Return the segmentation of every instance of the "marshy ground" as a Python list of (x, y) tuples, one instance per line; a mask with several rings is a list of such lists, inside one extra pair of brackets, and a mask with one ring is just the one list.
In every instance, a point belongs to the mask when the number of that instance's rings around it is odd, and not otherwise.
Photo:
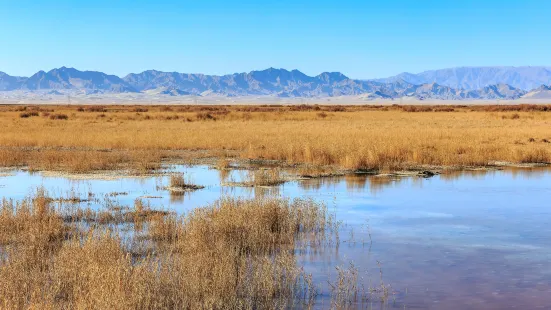
[[(202, 226), (210, 238), (224, 238), (225, 234), (239, 234), (239, 240), (259, 235), (265, 244), (273, 244), (274, 233), (285, 213), (251, 213), (240, 208), (253, 204), (269, 210), (272, 202), (298, 210), (310, 220), (317, 217), (303, 210), (306, 205), (325, 214), (325, 231), (298, 234), (293, 244), (278, 243), (273, 246), (292, 256), (293, 268), (306, 276), (315, 294), (305, 299), (295, 294), (266, 298), (261, 307), (276, 308), (282, 307), (343, 308), (429, 308), (437, 304), (447, 309), (487, 309), (490, 304), (496, 309), (510, 306), (534, 308), (551, 304), (551, 282), (549, 277), (551, 248), (547, 241), (551, 233), (547, 224), (550, 214), (546, 205), (551, 179), (551, 170), (543, 167), (535, 168), (449, 172), (432, 177), (414, 176), (348, 174), (343, 176), (292, 180), (278, 186), (226, 186), (226, 180), (246, 181), (258, 170), (221, 170), (206, 166), (171, 166), (162, 174), (93, 178), (16, 170), (5, 172), (0, 178), (0, 197), (7, 197), (2, 213), (6, 220), (3, 224), (5, 241), (0, 248), (21, 251), (19, 243), (34, 242), (44, 229), (29, 209), (32, 203), (46, 204), (56, 216), (63, 224), (64, 237), (48, 241), (71, 245), (77, 237), (82, 243), (90, 232), (107, 233), (119, 243), (123, 254), (129, 256), (132, 264), (158, 258), (160, 264), (164, 264), (166, 240), (164, 230), (174, 241), (173, 224), (191, 219), (193, 214), (207, 212), (205, 224), (214, 224), (221, 203), (233, 213), (214, 231)], [(100, 277), (100, 272), (91, 267), (84, 271), (79, 268), (78, 296), (87, 296), (88, 300), (47, 299), (40, 301), (23, 294), (27, 307), (32, 299), (41, 308), (77, 307), (107, 306), (97, 298), (124, 300), (127, 308), (141, 308), (128, 302), (131, 297), (120, 292), (108, 293), (99, 290), (102, 286), (113, 288), (112, 277)], [(64, 286), (66, 281), (32, 265), (17, 270), (19, 287), (34, 287), (40, 277)], [(174, 174), (205, 188), (181, 193), (166, 190)], [(74, 265), (96, 266), (105, 255), (98, 246), (75, 258)], [(245, 308), (254, 306), (248, 290), (239, 301)], [(14, 253), (4, 257), (5, 266), (21, 261)], [(46, 261), (68, 259), (39, 250)], [(51, 294), (50, 287), (44, 285), (44, 290), (35, 289), (34, 294)], [(95, 284), (81, 284), (96, 271)], [(125, 292), (138, 283), (127, 282), (128, 286), (114, 286)], [(227, 263), (223, 272), (233, 274), (235, 266)], [(18, 308), (12, 300), (2, 308)], [(170, 297), (181, 300), (189, 295), (182, 294)], [(257, 226), (252, 221), (274, 224)], [(36, 235), (21, 232), (32, 228)], [(152, 297), (140, 292), (142, 300)], [(161, 302), (156, 308), (170, 308)], [(40, 270), (42, 276), (29, 276)], [(12, 219), (20, 211), (20, 220)], [(145, 276), (158, 276), (151, 271)], [(269, 278), (280, 283), (279, 278)]]
[[(109, 198), (95, 198), (91, 192), (87, 199), (71, 198), (52, 198), (44, 188), (37, 188), (31, 195), (19, 200), (3, 200), (0, 204), (0, 304), (7, 309), (39, 308), (44, 309), (75, 308), (109, 309), (240, 308), (246, 309), (308, 307), (314, 306), (319, 292), (319, 282), (297, 262), (298, 253), (311, 253), (340, 246), (339, 224), (325, 205), (309, 200), (297, 199), (293, 200), (270, 197), (250, 199), (224, 198), (181, 215), (174, 212), (153, 209), (141, 199), (135, 199), (133, 206), (122, 205)], [(383, 302), (389, 297), (390, 287), (381, 282), (368, 287), (359, 284), (358, 269), (352, 265), (338, 267), (330, 292), (330, 305), (334, 307)], [(93, 201), (96, 207), (84, 207), (82, 202)], [(118, 193), (109, 197), (126, 194)]]
[[(380, 189), (422, 180), (443, 172), (437, 180), (455, 180), (457, 170), (469, 170), (472, 175), (507, 166), (547, 166), (551, 161), (551, 105), (493, 106), (165, 106), (12, 106), (0, 106), (0, 167), (0, 192), (6, 193), (0, 207), (0, 308), (109, 308), (118, 309), (189, 308), (278, 308), (311, 307), (355, 308), (367, 306), (406, 307), (409, 285), (425, 294), (413, 281), (404, 281), (389, 269), (404, 270), (393, 264), (392, 253), (406, 257), (418, 235), (401, 232), (409, 237), (395, 244), (365, 273), (360, 262), (371, 260), (371, 223), (387, 227), (385, 222), (356, 223), (358, 219), (366, 220), (362, 210), (348, 205), (351, 201), (337, 197), (339, 187), (364, 194), (367, 183), (371, 192), (358, 203), (368, 210)], [(409, 219), (392, 219), (399, 223), (418, 223), (439, 229), (439, 225), (452, 224), (451, 233), (465, 234), (466, 222), (451, 220), (431, 207)], [(284, 189), (317, 190), (322, 202), (305, 199), (289, 200)], [(206, 165), (198, 176), (168, 168), (180, 164)], [(326, 257), (313, 264), (305, 264), (305, 252), (340, 257), (333, 260)], [(403, 193), (413, 201), (439, 204), (426, 196), (421, 199), (405, 190), (390, 201), (399, 201)], [(61, 182), (63, 195), (42, 187), (50, 178)], [(84, 194), (71, 184), (91, 184), (112, 189), (102, 194), (90, 185)], [(218, 175), (214, 186), (201, 177), (205, 171)], [(383, 279), (384, 270), (400, 285), (391, 288)], [(320, 284), (319, 268), (333, 271)], [(186, 204), (185, 213), (166, 206)], [(378, 233), (382, 244), (388, 243), (389, 234)], [(24, 197), (18, 194), (23, 187), (34, 192)], [(438, 249), (427, 247), (426, 252), (438, 257)], [(427, 261), (423, 254), (416, 254), (414, 262)], [(146, 188), (136, 193), (132, 181)], [(536, 218), (520, 225), (529, 228)], [(467, 267), (456, 270), (470, 275)], [(415, 280), (412, 269), (404, 269)], [(400, 232), (398, 223), (390, 228)], [(250, 193), (246, 199), (237, 193)], [(502, 251), (497, 246), (487, 251)], [(345, 228), (349, 221), (354, 229)]]

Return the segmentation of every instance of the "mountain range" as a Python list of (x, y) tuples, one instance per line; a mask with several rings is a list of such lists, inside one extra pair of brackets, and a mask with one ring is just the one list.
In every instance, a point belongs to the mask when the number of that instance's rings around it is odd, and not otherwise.
[(392, 77), (381, 79), (376, 79), (375, 81), (386, 83), (398, 80), (403, 80), (415, 84), (436, 83), (458, 89), (475, 90), (491, 85), (500, 84), (507, 84), (513, 87), (527, 91), (534, 89), (542, 85), (547, 85), (551, 84), (551, 67), (534, 66), (530, 67), (463, 67), (426, 71), (416, 74), (409, 73), (405, 72)]
[(389, 78), (369, 80), (352, 79), (339, 72), (325, 72), (315, 76), (309, 76), (297, 70), (290, 70), (270, 68), (265, 70), (231, 74), (220, 76), (215, 75), (195, 74), (150, 70), (135, 74), (130, 74), (122, 78), (117, 76), (95, 71), (80, 71), (73, 68), (62, 67), (45, 72), (41, 70), (30, 77), (17, 77), (0, 72), (0, 91), (13, 92), (46, 93), (50, 95), (61, 95), (73, 92), (88, 94), (119, 93), (140, 93), (171, 96), (223, 96), (228, 97), (245, 96), (302, 97), (319, 97), (358, 96), (365, 99), (390, 99), (406, 97), (413, 97), (419, 99), (466, 100), (481, 99), (515, 99), (522, 98), (551, 99), (551, 88), (545, 85), (551, 84), (551, 67), (467, 67), (427, 71), (418, 74), (404, 73)]

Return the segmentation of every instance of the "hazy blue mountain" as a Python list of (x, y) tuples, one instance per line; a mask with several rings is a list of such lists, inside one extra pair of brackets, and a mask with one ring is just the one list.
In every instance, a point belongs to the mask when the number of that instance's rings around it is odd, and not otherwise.
[(406, 72), (391, 77), (376, 79), (372, 80), (382, 83), (388, 83), (403, 82), (412, 84), (417, 85), (428, 83), (428, 82), (424, 77), (414, 74)]
[(317, 78), (317, 79), (326, 83), (332, 84), (333, 83), (338, 83), (349, 79), (348, 77), (343, 74), (339, 72), (324, 72), (315, 77)]
[(536, 88), (543, 84), (547, 85), (551, 83), (551, 67), (461, 67), (427, 71), (417, 74), (407, 73), (403, 73), (396, 76), (382, 79), (378, 79), (375, 81), (386, 83), (398, 80), (403, 80), (415, 84), (436, 83), (458, 89), (475, 90), (483, 88), (490, 85), (507, 84), (513, 87), (527, 91)]
[(429, 84), (425, 84), (419, 85), (414, 89), (414, 93), (410, 94), (406, 93), (407, 96), (416, 96), (420, 98), (442, 99), (445, 100), (463, 99), (467, 99), (465, 95), (463, 94), (461, 90), (457, 90), (447, 86), (440, 85), (436, 83), (431, 83)]
[(59, 96), (60, 95), (64, 95), (64, 94), (56, 90), (53, 90), (49, 91), (45, 94), (50, 95), (55, 95)]
[(191, 95), (191, 93), (175, 88), (171, 87), (162, 87), (158, 89), (157, 88), (158, 94), (163, 95), (174, 96), (178, 96)]
[(487, 86), (477, 91), (481, 99), (517, 99), (525, 95), (527, 92), (524, 90), (512, 87), (511, 85), (501, 83), (499, 84)]
[(297, 70), (290, 70), (270, 68), (265, 70), (219, 76), (214, 76), (199, 74), (188, 74), (173, 72), (163, 72), (151, 70), (136, 74), (129, 74), (123, 80), (136, 89), (142, 91), (161, 88), (176, 89), (192, 94), (207, 96), (235, 96), (268, 95), (280, 97), (320, 97), (360, 95), (368, 99), (384, 99), (405, 97), (414, 97), (426, 99), (458, 100), (465, 99), (515, 99), (524, 95), (525, 91), (500, 83), (485, 86), (475, 90), (466, 90), (436, 83), (423, 83), (421, 78), (410, 74), (403, 74), (398, 77), (379, 81), (365, 81), (351, 79), (339, 72), (325, 72), (315, 76), (309, 76)]
[(20, 87), (21, 83), (25, 78), (19, 77), (11, 76), (3, 72), (0, 72), (0, 91), (9, 91), (14, 90)]
[[(86, 95), (99, 95), (108, 93), (137, 92), (153, 95), (178, 96), (192, 95), (233, 97), (240, 96), (311, 97), (357, 96), (367, 99), (389, 99), (405, 97), (414, 97), (420, 99), (460, 100), (479, 99), (517, 99), (522, 97), (539, 99), (551, 97), (551, 89), (539, 83), (541, 87), (528, 91), (500, 81), (506, 80), (512, 83), (527, 85), (538, 80), (545, 80), (550, 71), (543, 67), (512, 67), (462, 68), (428, 71), (417, 75), (406, 73), (387, 79), (373, 80), (360, 80), (352, 79), (339, 72), (324, 72), (315, 76), (309, 76), (297, 70), (291, 70), (271, 68), (264, 70), (230, 74), (221, 76), (172, 72), (165, 72), (150, 70), (135, 74), (130, 74), (122, 79), (116, 76), (94, 71), (82, 71), (72, 68), (61, 67), (48, 72), (40, 71), (28, 78), (10, 76), (0, 72), (0, 91), (24, 90), (32, 92), (46, 90), (51, 95), (77, 91)], [(426, 82), (430, 80), (437, 80), (442, 82)]]
[(142, 91), (162, 87), (174, 88), (194, 94), (211, 95), (245, 96), (250, 95), (272, 95), (284, 97), (292, 96), (299, 97), (350, 95), (359, 94), (372, 90), (374, 85), (381, 84), (376, 82), (353, 80), (338, 72), (326, 72), (314, 77), (309, 76), (297, 70), (290, 70), (270, 68), (265, 70), (219, 76), (196, 74), (189, 74), (173, 72), (163, 72), (150, 70), (137, 74), (129, 74), (123, 80), (138, 90)]
[(30, 77), (23, 80), (20, 86), (21, 89), (32, 90), (55, 89), (59, 90), (66, 89), (99, 90), (111, 92), (135, 92), (135, 89), (120, 78), (114, 75), (108, 75), (102, 72), (90, 71), (81, 71), (71, 68), (61, 67), (63, 68), (54, 69), (48, 72), (40, 71)]
[(551, 86), (541, 85), (541, 86), (537, 88), (532, 90), (525, 95), (524, 94), (523, 98), (530, 99), (551, 99)]

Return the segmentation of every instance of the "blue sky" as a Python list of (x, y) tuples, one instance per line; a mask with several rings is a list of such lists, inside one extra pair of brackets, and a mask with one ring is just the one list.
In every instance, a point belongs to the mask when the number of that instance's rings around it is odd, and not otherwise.
[(330, 1), (319, 0), (243, 1), (196, 0), (192, 1), (90, 0), (86, 1), (0, 0), (0, 70), (13, 75), (30, 75), (37, 71), (67, 66), (85, 70), (96, 70), (119, 75), (151, 69), (195, 73), (222, 74), (274, 67), (300, 70), (311, 75), (326, 71), (339, 71), (353, 78), (367, 78), (384, 77), (406, 71), (415, 73), (425, 70), (459, 66), (526, 65), (551, 65), (551, 1), (518, 0), (440, 1), (424, 0), (354, 1), (350, 0)]

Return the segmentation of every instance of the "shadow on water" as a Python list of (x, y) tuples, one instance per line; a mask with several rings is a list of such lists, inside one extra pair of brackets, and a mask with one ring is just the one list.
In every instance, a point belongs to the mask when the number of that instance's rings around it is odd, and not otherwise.
[(390, 177), (351, 175), (289, 182), (276, 187), (228, 187), (221, 184), (239, 181), (246, 177), (246, 171), (214, 170), (204, 166), (174, 166), (173, 171), (188, 174), (196, 184), (206, 186), (202, 190), (176, 194), (161, 189), (168, 184), (168, 176), (103, 179), (79, 179), (16, 171), (0, 175), (0, 197), (21, 199), (34, 188), (41, 186), (61, 197), (78, 196), (84, 200), (91, 192), (100, 197), (116, 193), (125, 193), (111, 197), (121, 204), (131, 206), (137, 197), (152, 205), (182, 213), (205, 205), (225, 196), (249, 198), (275, 196), (294, 198), (311, 198), (325, 203), (340, 223), (339, 233), (340, 243), (336, 248), (297, 252), (306, 271), (312, 273), (320, 284), (321, 309), (327, 305), (330, 288), (327, 283), (335, 278), (335, 266), (346, 267), (353, 263), (361, 283), (367, 286), (383, 272), (385, 282), (392, 285), (392, 294), (385, 308), (478, 309), (498, 309), (514, 307), (524, 309), (551, 306), (551, 245), (548, 241), (551, 236), (551, 209), (548, 202), (551, 192), (551, 170), (544, 168), (449, 172), (426, 179), (418, 177)]

